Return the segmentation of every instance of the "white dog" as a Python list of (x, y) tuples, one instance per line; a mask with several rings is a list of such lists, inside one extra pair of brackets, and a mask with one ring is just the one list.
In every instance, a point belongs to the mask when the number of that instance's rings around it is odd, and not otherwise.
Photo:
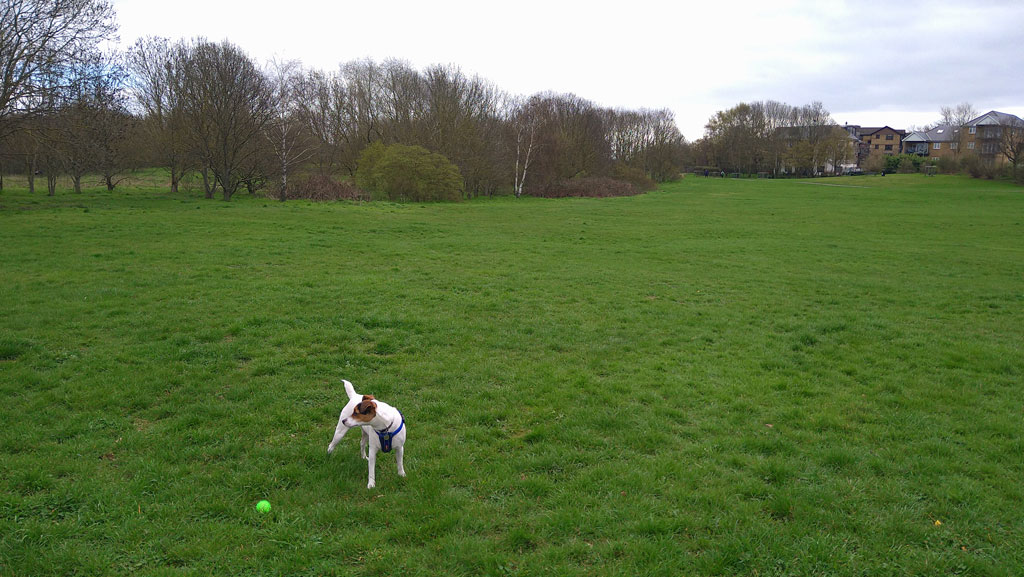
[[(403, 416), (397, 409), (369, 395), (361, 396), (356, 393), (352, 384), (346, 380), (343, 381), (349, 400), (341, 412), (334, 436), (327, 449), (328, 454), (332, 453), (339, 442), (351, 427), (361, 427), (362, 433), (360, 444), (360, 453), (368, 462), (369, 475), (367, 488), (375, 488), (375, 472), (376, 456), (378, 452), (390, 452), (393, 447), (396, 457), (398, 473), (402, 478), (406, 476), (403, 464), (404, 446), (407, 434)], [(372, 429), (375, 434), (371, 435), (367, 429)]]

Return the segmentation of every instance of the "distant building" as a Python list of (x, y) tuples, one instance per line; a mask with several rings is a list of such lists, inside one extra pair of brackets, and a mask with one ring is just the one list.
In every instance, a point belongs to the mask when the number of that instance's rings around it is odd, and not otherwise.
[(887, 156), (901, 154), (903, 150), (903, 141), (907, 134), (906, 130), (896, 129), (888, 126), (878, 127), (862, 127), (858, 125), (847, 125), (843, 128), (859, 141), (857, 159), (858, 166), (862, 166), (873, 156)]
[(940, 125), (927, 131), (913, 132), (904, 139), (904, 152), (932, 158), (958, 158), (961, 153), (974, 154), (987, 161), (1001, 163), (1006, 162), (1006, 158), (1000, 151), (1000, 141), (1004, 131), (1009, 127), (1024, 128), (1024, 120), (1014, 115), (995, 111), (991, 111), (969, 121), (962, 127), (955, 127), (948, 125)]
[(927, 131), (912, 132), (905, 139), (904, 149), (906, 153), (933, 158), (957, 157), (959, 152), (960, 138), (960, 129), (949, 125), (939, 125)]
[(969, 121), (966, 125), (966, 148), (979, 156), (983, 159), (1004, 164), (1007, 160), (1000, 150), (1000, 143), (1005, 129), (1010, 128), (1020, 129), (1024, 127), (1024, 120), (1014, 115), (996, 111), (991, 111)]

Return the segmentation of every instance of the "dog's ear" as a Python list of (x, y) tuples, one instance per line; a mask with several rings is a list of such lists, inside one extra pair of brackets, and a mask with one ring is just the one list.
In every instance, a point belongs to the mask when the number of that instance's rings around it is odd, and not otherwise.
[(363, 395), (362, 399), (364, 402), (368, 401), (372, 401), (376, 399), (371, 395)]
[(373, 400), (368, 400), (361, 402), (354, 408), (353, 417), (364, 422), (371, 420), (376, 415), (376, 404), (371, 401)]

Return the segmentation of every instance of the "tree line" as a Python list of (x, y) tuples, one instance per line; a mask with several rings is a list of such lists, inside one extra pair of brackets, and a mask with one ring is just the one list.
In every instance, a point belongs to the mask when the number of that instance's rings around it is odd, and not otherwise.
[(851, 144), (850, 134), (833, 120), (830, 114), (819, 101), (798, 107), (771, 100), (738, 104), (727, 110), (717, 112), (707, 123), (704, 137), (693, 144), (693, 154), (697, 164), (719, 168), (725, 171), (750, 174), (759, 173), (801, 175), (840, 171), (843, 163), (856, 162), (856, 150)]
[(955, 144), (952, 156), (927, 159), (915, 154), (874, 155), (864, 159), (866, 151), (859, 151), (860, 142), (844, 128), (839, 126), (820, 102), (798, 106), (767, 100), (738, 104), (711, 117), (705, 127), (705, 136), (690, 145), (690, 158), (695, 165), (733, 173), (807, 176), (842, 172), (844, 166), (856, 165), (867, 170), (889, 172), (917, 172), (923, 163), (934, 165), (944, 172), (962, 171), (977, 177), (993, 178), (1007, 172), (996, 156), (1004, 157), (1014, 180), (1021, 177), (1017, 169), (1024, 155), (1024, 122), (1012, 115), (1003, 115), (998, 126), (987, 127), (995, 136), (988, 135), (988, 150), (968, 151), (969, 123), (980, 115), (970, 103), (942, 107), (939, 121), (920, 128), (910, 127), (910, 131), (924, 131), (941, 126), (948, 127), (951, 138), (942, 142)]
[(154, 166), (166, 168), (174, 192), (186, 176), (201, 178), (205, 194), (229, 199), (240, 190), (268, 189), (283, 200), (308, 183), (341, 182), (361, 185), (392, 198), (415, 198), (425, 181), (434, 183), (460, 198), (504, 193), (554, 195), (583, 183), (613, 188), (642, 189), (680, 175), (688, 146), (669, 110), (603, 108), (577, 95), (547, 92), (525, 97), (508, 94), (490, 82), (448, 64), (417, 70), (403, 60), (352, 60), (331, 71), (308, 68), (297, 61), (274, 61), (262, 66), (230, 41), (140, 39), (123, 52), (105, 52), (100, 48), (117, 30), (114, 8), (105, 0), (5, 0), (0, 15), (0, 76), (0, 170), (24, 172), (34, 190), (36, 176), (43, 176), (52, 195), (58, 176), (67, 176), (80, 192), (84, 175), (99, 174), (110, 190), (134, 167)]

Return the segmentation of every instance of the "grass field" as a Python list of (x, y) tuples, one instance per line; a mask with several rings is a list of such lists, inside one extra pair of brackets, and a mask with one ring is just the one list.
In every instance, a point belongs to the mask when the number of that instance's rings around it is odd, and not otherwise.
[[(597, 200), (498, 199), (434, 205), (282, 203), (239, 195), (231, 203), (141, 189), (29, 195), (16, 189), (0, 193), (0, 570), (4, 577), (63, 575), (660, 575), (1013, 576), (1024, 572), (1024, 190), (1012, 185), (959, 178), (909, 175), (820, 181), (742, 181), (690, 178), (640, 197)], [(377, 488), (369, 491), (354, 432), (328, 457), (325, 452), (344, 400), (341, 378), (403, 410), (409, 430), (405, 480), (397, 477), (391, 455), (378, 459)], [(261, 498), (274, 504), (266, 516), (253, 509)]]

